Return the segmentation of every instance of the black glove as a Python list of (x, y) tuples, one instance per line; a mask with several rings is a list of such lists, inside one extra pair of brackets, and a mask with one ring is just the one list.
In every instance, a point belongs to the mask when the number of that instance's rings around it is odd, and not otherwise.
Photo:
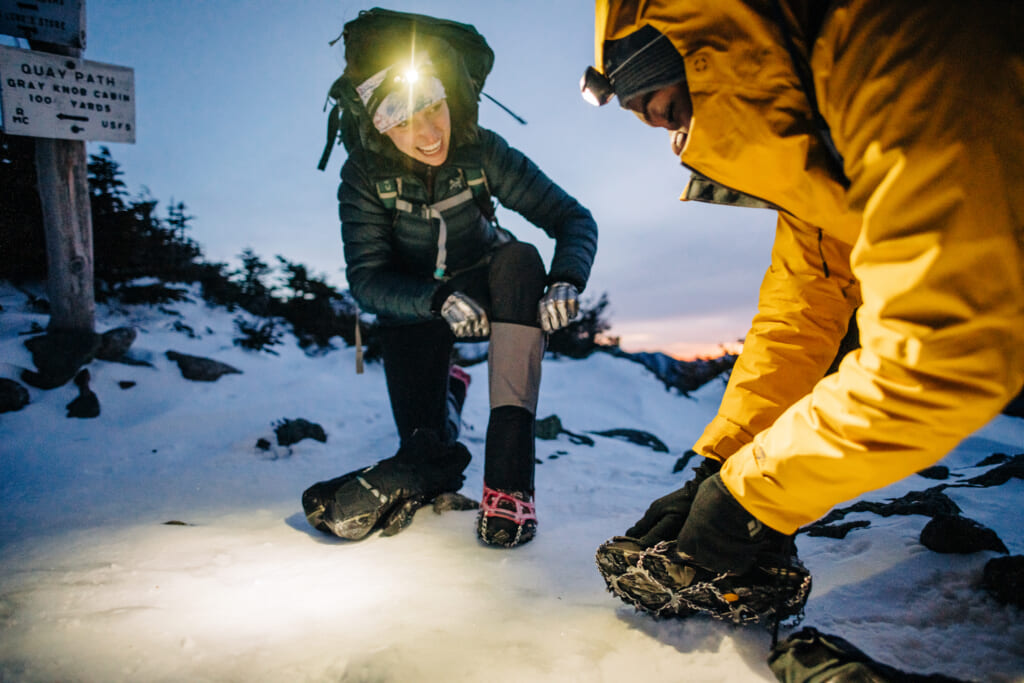
[(748, 512), (732, 495), (724, 485), (719, 474), (714, 474), (700, 485), (687, 518), (677, 538), (676, 549), (690, 558), (694, 564), (719, 573), (727, 572), (733, 575), (745, 574), (757, 564), (765, 564), (764, 560), (769, 557), (777, 558), (776, 564), (794, 554), (792, 538), (765, 525)]
[(643, 547), (650, 547), (661, 541), (667, 541), (676, 539), (688, 516), (699, 485), (721, 469), (721, 462), (712, 458), (703, 458), (703, 462), (694, 470), (695, 476), (680, 489), (658, 499), (653, 502), (641, 519), (626, 531), (626, 536), (633, 538)]
[(395, 456), (329, 481), (317, 483), (303, 493), (302, 502), (309, 523), (317, 529), (351, 540), (360, 540), (377, 528), (383, 528), (383, 535), (394, 535), (409, 525), (416, 510), (443, 493), (457, 491), (465, 480), (462, 473), (472, 457), (463, 444), (444, 445), (433, 430), (416, 430)]

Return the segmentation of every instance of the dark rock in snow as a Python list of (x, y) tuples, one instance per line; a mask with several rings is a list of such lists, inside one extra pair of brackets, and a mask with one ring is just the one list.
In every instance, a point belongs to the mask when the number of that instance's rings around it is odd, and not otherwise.
[(926, 547), (936, 552), (950, 554), (967, 554), (987, 550), (1008, 553), (1006, 546), (994, 531), (973, 520), (957, 515), (939, 515), (930, 520), (920, 533), (920, 542)]
[(941, 490), (948, 485), (941, 485), (922, 491), (910, 492), (901, 498), (882, 503), (870, 501), (860, 501), (848, 507), (835, 509), (820, 520), (805, 528), (809, 532), (810, 528), (828, 525), (842, 519), (848, 514), (858, 512), (870, 512), (885, 517), (896, 515), (922, 515), (932, 517), (943, 515), (958, 515), (961, 509), (947, 496)]
[(993, 558), (987, 562), (983, 570), (982, 587), (999, 602), (1016, 606), (1024, 610), (1024, 556), (1015, 555), (1013, 556)]
[(128, 380), (118, 381), (118, 385), (121, 389), (125, 390), (136, 386), (136, 382)]
[(325, 443), (328, 437), (320, 425), (301, 418), (296, 419), (284, 419), (275, 424), (274, 428), (279, 446), (289, 446), (304, 439), (309, 438)]
[(870, 522), (866, 520), (861, 520), (832, 525), (811, 525), (800, 531), (805, 531), (809, 537), (824, 537), (838, 539), (845, 538), (848, 533), (855, 529), (870, 527)]
[(545, 418), (537, 419), (535, 423), (535, 437), (544, 440), (552, 440), (557, 439), (558, 435), (563, 431), (562, 423), (557, 415), (551, 415)]
[(945, 466), (934, 466), (932, 467), (926, 468), (917, 472), (918, 475), (929, 479), (938, 480), (945, 480), (949, 478), (950, 474), (949, 468)]
[(165, 353), (168, 359), (176, 362), (184, 377), (188, 380), (210, 382), (216, 381), (225, 374), (242, 374), (240, 370), (221, 362), (211, 359), (193, 356), (170, 350)]
[(64, 385), (73, 378), (80, 368), (93, 360), (100, 346), (100, 335), (93, 333), (69, 332), (51, 332), (27, 339), (24, 343), (31, 353), (37, 371), (25, 370), (20, 377), (29, 385), (41, 389), (51, 389)]
[(79, 395), (67, 405), (67, 417), (74, 418), (94, 418), (100, 416), (100, 405), (97, 395), (89, 388), (90, 374), (88, 369), (82, 369), (76, 376), (74, 380), (79, 389)]
[(560, 434), (566, 434), (572, 443), (593, 446), (595, 443), (593, 439), (584, 435), (574, 433), (564, 428), (559, 417), (554, 414), (544, 418), (536, 420), (535, 425), (535, 436), (540, 439), (547, 440), (556, 440)]
[(1012, 478), (1024, 479), (1024, 453), (1015, 455), (1007, 461), (980, 475), (967, 479), (964, 483), (956, 486), (987, 487), (1002, 485)]
[(651, 433), (634, 429), (619, 428), (601, 431), (590, 431), (590, 433), (612, 438), (616, 438), (628, 441), (635, 444), (648, 447), (657, 452), (669, 452), (668, 447), (657, 437)]
[(697, 457), (700, 455), (695, 451), (691, 449), (686, 451), (683, 455), (679, 457), (673, 467), (672, 472), (677, 473), (684, 470), (687, 465), (693, 457)]
[(101, 335), (101, 343), (96, 355), (99, 359), (107, 361), (117, 361), (126, 355), (137, 336), (137, 331), (132, 327), (120, 327), (109, 330)]
[(1010, 458), (1006, 453), (994, 453), (991, 455), (986, 457), (975, 465), (977, 467), (982, 467), (996, 465), (1005, 462)]
[(27, 389), (15, 380), (4, 378), (0, 378), (0, 413), (16, 411), (21, 409), (30, 402), (30, 397)]

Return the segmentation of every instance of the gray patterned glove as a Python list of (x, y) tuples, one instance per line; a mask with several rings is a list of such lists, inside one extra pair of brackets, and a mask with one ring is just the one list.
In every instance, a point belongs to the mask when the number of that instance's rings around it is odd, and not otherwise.
[(448, 323), (456, 337), (484, 337), (490, 334), (490, 324), (485, 310), (474, 300), (461, 292), (455, 291), (445, 299), (440, 312), (443, 319)]
[(554, 332), (568, 325), (579, 312), (579, 290), (573, 285), (566, 282), (556, 282), (549, 287), (547, 293), (543, 296), (538, 305), (539, 320), (542, 328), (545, 332)]

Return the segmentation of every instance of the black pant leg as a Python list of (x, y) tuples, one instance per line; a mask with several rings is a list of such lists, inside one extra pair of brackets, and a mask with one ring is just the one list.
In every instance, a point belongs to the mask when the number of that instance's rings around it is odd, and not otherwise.
[(492, 322), (504, 322), (539, 327), (537, 306), (546, 286), (546, 274), (543, 262), (536, 248), (531, 244), (523, 242), (511, 242), (499, 248), (492, 257), (489, 269), (488, 276)]
[(447, 324), (440, 320), (421, 323), (381, 328), (382, 353), (386, 379), (393, 415), (400, 438), (404, 443), (416, 428), (432, 428), (444, 441), (455, 437), (447, 433), (448, 413), (449, 367), (454, 338)]

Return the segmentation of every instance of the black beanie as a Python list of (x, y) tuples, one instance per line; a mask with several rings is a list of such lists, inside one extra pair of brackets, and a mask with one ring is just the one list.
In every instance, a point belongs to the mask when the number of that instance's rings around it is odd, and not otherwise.
[(622, 39), (606, 41), (604, 47), (604, 71), (621, 105), (638, 96), (664, 87), (685, 80), (685, 69), (682, 57), (668, 38), (652, 26), (646, 25)]

